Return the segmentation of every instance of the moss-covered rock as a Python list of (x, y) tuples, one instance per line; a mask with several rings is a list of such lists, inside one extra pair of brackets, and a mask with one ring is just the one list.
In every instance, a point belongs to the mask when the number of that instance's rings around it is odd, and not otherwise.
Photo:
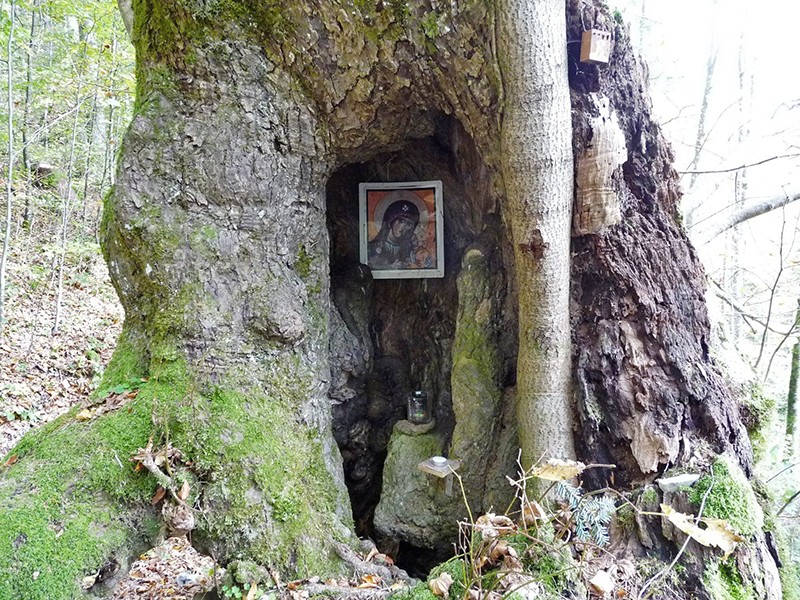
[(729, 456), (723, 455), (712, 466), (713, 473), (709, 473), (696, 482), (690, 491), (689, 498), (693, 505), (698, 509), (705, 498), (703, 516), (727, 520), (741, 536), (753, 536), (764, 527), (764, 514), (751, 485), (739, 466)]
[(158, 531), (157, 514), (150, 508), (149, 500), (155, 490), (155, 481), (143, 473), (135, 473), (129, 457), (145, 444), (152, 431), (150, 400), (143, 395), (120, 410), (105, 414), (94, 421), (84, 422), (76, 420), (77, 409), (24, 438), (13, 451), (16, 461), (12, 466), (4, 468), (0, 482), (0, 598), (19, 598), (48, 600), (77, 597), (81, 592), (81, 579), (104, 568), (113, 572), (117, 566), (124, 568), (130, 559), (145, 548)]
[(457, 481), (452, 496), (445, 496), (443, 481), (419, 471), (417, 464), (442, 452), (442, 441), (436, 431), (418, 434), (409, 432), (406, 421), (399, 421), (395, 426), (389, 443), (387, 456), (384, 466), (381, 498), (375, 512), (375, 528), (382, 535), (407, 542), (419, 547), (431, 548), (450, 545), (456, 538), (458, 519), (465, 511)]
[(708, 592), (713, 600), (755, 600), (750, 589), (744, 584), (734, 561), (730, 560), (723, 562), (714, 562), (708, 565), (704, 573), (704, 583)]

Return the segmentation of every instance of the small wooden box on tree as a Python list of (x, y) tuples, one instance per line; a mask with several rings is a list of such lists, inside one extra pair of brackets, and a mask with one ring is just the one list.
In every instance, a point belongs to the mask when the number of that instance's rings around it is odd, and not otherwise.
[(610, 32), (594, 29), (583, 31), (581, 41), (580, 61), (584, 63), (595, 64), (608, 64), (611, 51), (611, 36)]

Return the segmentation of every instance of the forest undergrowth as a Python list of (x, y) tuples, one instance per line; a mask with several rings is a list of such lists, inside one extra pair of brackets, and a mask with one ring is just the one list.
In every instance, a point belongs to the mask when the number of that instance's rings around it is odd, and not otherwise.
[(5, 308), (6, 322), (0, 337), (0, 456), (7, 454), (24, 433), (57, 417), (73, 406), (86, 400), (99, 382), (99, 378), (113, 351), (122, 326), (123, 312), (109, 279), (106, 265), (95, 237), (94, 222), (79, 222), (66, 247), (64, 266), (61, 321), (57, 332), (53, 333), (57, 299), (59, 244), (58, 220), (42, 215), (30, 231), (16, 226), (8, 262), (8, 295)]

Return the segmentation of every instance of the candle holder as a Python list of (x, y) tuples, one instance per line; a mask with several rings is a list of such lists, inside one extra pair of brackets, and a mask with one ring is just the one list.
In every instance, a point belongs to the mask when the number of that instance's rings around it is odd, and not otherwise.
[(414, 424), (426, 424), (431, 421), (432, 415), (430, 401), (427, 392), (420, 390), (415, 390), (408, 395), (407, 400), (407, 420)]

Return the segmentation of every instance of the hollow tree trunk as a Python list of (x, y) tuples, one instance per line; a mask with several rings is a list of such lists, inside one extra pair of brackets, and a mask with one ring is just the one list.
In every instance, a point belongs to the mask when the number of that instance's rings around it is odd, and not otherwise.
[[(192, 542), (224, 563), (243, 557), (293, 576), (341, 572), (340, 543), (354, 543), (339, 451), (331, 434), (331, 402), (342, 408), (341, 445), (358, 449), (351, 435), (382, 410), (375, 377), (382, 370), (435, 384), (442, 435), (424, 446), (467, 454), (487, 440), (469, 437), (514, 432), (508, 409), (518, 398), (528, 453), (576, 450), (581, 460), (617, 464), (616, 485), (650, 483), (666, 466), (681, 462), (703, 468), (724, 451), (749, 474), (753, 466), (749, 444), (736, 409), (708, 355), (702, 269), (676, 219), (678, 191), (669, 151), (649, 115), (642, 76), (623, 30), (598, 3), (568, 2), (566, 36), (556, 30), (558, 4), (548, 4), (548, 22), (536, 23), (521, 2), (496, 7), (484, 1), (361, 3), (352, 8), (323, 0), (210, 4), (134, 2), (133, 40), (137, 49), (137, 112), (125, 138), (116, 186), (103, 215), (103, 243), (111, 276), (126, 311), (125, 329), (102, 386), (104, 390), (140, 390), (103, 414), (74, 412), (22, 440), (0, 488), (1, 505), (0, 542), (14, 554), (0, 557), (0, 597), (77, 597), (80, 579), (104, 565), (124, 564), (153, 536), (153, 477), (132, 470), (126, 459), (149, 443), (180, 449), (173, 477), (188, 480), (198, 523)], [(447, 273), (441, 281), (364, 282), (350, 231), (358, 231), (353, 181), (437, 176), (445, 182)], [(594, 136), (612, 150), (579, 196), (595, 228), (572, 239), (572, 283), (546, 277), (549, 258), (563, 267), (568, 258), (563, 221), (571, 180), (563, 177), (569, 153), (561, 60), (549, 52), (527, 52), (502, 40), (515, 13), (543, 36), (531, 41), (560, 55), (567, 40), (578, 39), (582, 21), (615, 29), (615, 52), (607, 69), (578, 64), (576, 45), (568, 46), (573, 145), (579, 166)], [(496, 495), (486, 482), (509, 462), (500, 454), (466, 466), (485, 510)], [(478, 412), (493, 415), (494, 427), (470, 425), (470, 380), (488, 390)], [(569, 290), (575, 404), (566, 403), (568, 342), (564, 290)], [(551, 373), (535, 351), (561, 335)], [(676, 548), (658, 535), (651, 552), (665, 556)], [(559, 196), (557, 216), (549, 212), (542, 192)], [(534, 314), (552, 291), (556, 300), (539, 316)], [(340, 379), (349, 348), (359, 351)], [(606, 470), (586, 483), (606, 485)], [(531, 408), (536, 398), (547, 399), (546, 410)], [(416, 331), (401, 326), (406, 318), (422, 326)], [(368, 410), (348, 421), (358, 402)], [(628, 157), (620, 173), (614, 170), (622, 153)], [(756, 567), (769, 561), (754, 550)], [(563, 95), (538, 98), (548, 88)], [(364, 465), (350, 454), (344, 464)]]

